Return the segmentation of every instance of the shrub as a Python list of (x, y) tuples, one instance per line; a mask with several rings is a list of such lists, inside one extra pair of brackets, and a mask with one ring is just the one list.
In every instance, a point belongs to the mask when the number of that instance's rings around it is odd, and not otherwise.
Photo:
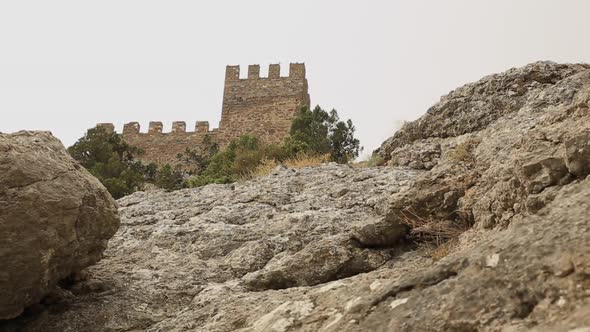
[(322, 155), (316, 154), (301, 153), (296, 155), (285, 160), (283, 164), (289, 167), (296, 168), (315, 166), (320, 165), (330, 160), (330, 154), (326, 154)]
[(433, 242), (437, 244), (441, 244), (449, 240), (457, 238), (465, 231), (469, 229), (469, 225), (467, 225), (462, 222), (455, 222), (447, 220), (440, 221), (438, 220), (423, 218), (410, 211), (405, 211), (403, 221), (410, 228), (409, 237), (417, 242)]
[(346, 163), (356, 158), (361, 150), (359, 140), (354, 137), (355, 127), (350, 119), (345, 122), (339, 120), (338, 112), (334, 109), (329, 113), (323, 110), (319, 105), (312, 110), (306, 107), (301, 108), (300, 112), (293, 121), (290, 132), (290, 136), (285, 141), (285, 150), (288, 155), (293, 156), (303, 153), (314, 155), (321, 155), (330, 154), (330, 160), (340, 163)]
[(174, 169), (171, 165), (167, 164), (160, 168), (155, 177), (154, 184), (160, 188), (170, 191), (181, 189), (183, 188), (184, 177), (183, 172), (178, 169)]
[(245, 174), (241, 178), (241, 180), (250, 180), (259, 177), (266, 176), (272, 173), (272, 171), (280, 164), (276, 160), (272, 159), (264, 158), (255, 169)]
[(210, 135), (206, 135), (203, 140), (201, 145), (194, 147), (187, 147), (183, 153), (179, 153), (176, 157), (184, 166), (188, 174), (198, 174), (206, 169), (211, 159), (215, 154), (219, 152), (219, 146), (217, 143), (213, 142)]
[(86, 134), (81, 138), (72, 146), (68, 148), (68, 153), (92, 174), (99, 179), (113, 197), (117, 199), (140, 189), (143, 185), (144, 179), (145, 166), (134, 159), (136, 155), (141, 153), (141, 150), (126, 143), (115, 133), (107, 132), (103, 127), (97, 127), (88, 130)]
[(438, 261), (443, 258), (447, 256), (456, 249), (459, 245), (459, 241), (456, 239), (452, 239), (448, 241), (440, 244), (428, 243), (423, 243), (418, 246), (422, 254), (430, 258), (435, 261)]
[(187, 181), (187, 185), (192, 187), (205, 185), (211, 183), (215, 183), (219, 184), (235, 182), (253, 172), (260, 165), (263, 160), (282, 160), (285, 156), (284, 150), (280, 147), (274, 145), (262, 146), (256, 137), (248, 135), (243, 135), (238, 139), (231, 142), (226, 149), (214, 155), (209, 162), (207, 167), (197, 176), (191, 178)]
[(304, 167), (317, 166), (328, 161), (330, 157), (328, 154), (324, 155), (313, 155), (302, 153), (284, 160), (280, 162), (275, 159), (264, 158), (255, 169), (246, 174), (241, 177), (241, 180), (248, 180), (267, 175), (271, 174), (274, 169), (281, 164), (293, 168), (300, 168)]

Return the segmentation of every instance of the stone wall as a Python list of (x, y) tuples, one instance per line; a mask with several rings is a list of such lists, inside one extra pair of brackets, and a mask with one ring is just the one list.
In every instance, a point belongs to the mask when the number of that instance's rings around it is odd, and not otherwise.
[(292, 121), (301, 105), (310, 105), (310, 100), (304, 64), (290, 64), (290, 73), (288, 77), (280, 77), (280, 65), (269, 65), (269, 77), (265, 78), (259, 77), (260, 68), (257, 64), (248, 66), (248, 79), (239, 79), (240, 68), (236, 66), (227, 66), (226, 73), (222, 113), (219, 138), (222, 146), (234, 139), (246, 133), (255, 135), (267, 143), (281, 143), (288, 134)]
[[(211, 141), (216, 142), (218, 130), (216, 129), (210, 131), (208, 122), (197, 122), (195, 126), (195, 130), (191, 132), (187, 132), (185, 122), (178, 121), (173, 123), (173, 127), (171, 133), (162, 133), (162, 122), (150, 122), (148, 132), (144, 133), (140, 133), (140, 123), (134, 122), (125, 124), (122, 135), (124, 141), (143, 150), (145, 152), (137, 158), (146, 163), (153, 162), (160, 165), (170, 164), (175, 165), (180, 164), (177, 158), (177, 154), (185, 152), (186, 148), (194, 149), (203, 145), (204, 140), (207, 135), (211, 136)], [(97, 125), (104, 128), (111, 132), (115, 129), (111, 123), (102, 123)]]
[[(178, 165), (177, 154), (185, 151), (187, 147), (193, 149), (202, 146), (204, 139), (208, 136), (223, 149), (233, 140), (244, 134), (252, 134), (265, 143), (281, 143), (288, 136), (291, 123), (301, 106), (310, 104), (305, 66), (303, 63), (292, 63), (290, 67), (289, 77), (281, 77), (279, 64), (270, 64), (268, 77), (260, 77), (260, 65), (249, 65), (248, 70), (248, 78), (240, 79), (240, 66), (226, 66), (226, 72), (221, 120), (218, 128), (209, 130), (209, 123), (205, 121), (196, 122), (195, 130), (191, 132), (186, 132), (186, 123), (179, 121), (173, 123), (171, 133), (162, 133), (163, 126), (161, 122), (150, 122), (148, 132), (141, 134), (139, 122), (132, 122), (124, 125), (122, 136), (126, 142), (142, 149), (145, 153), (138, 158), (146, 163), (153, 162), (161, 165), (168, 164)], [(109, 123), (97, 124), (109, 131), (114, 131), (114, 125)]]

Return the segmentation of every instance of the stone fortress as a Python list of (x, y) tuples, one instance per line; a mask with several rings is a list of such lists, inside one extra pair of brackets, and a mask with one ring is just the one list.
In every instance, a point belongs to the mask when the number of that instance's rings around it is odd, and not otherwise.
[[(292, 121), (301, 107), (310, 105), (305, 65), (301, 63), (291, 63), (289, 67), (289, 76), (281, 77), (280, 64), (273, 64), (269, 66), (268, 77), (260, 77), (260, 65), (248, 65), (248, 76), (244, 79), (240, 79), (240, 66), (227, 66), (225, 78), (221, 120), (218, 128), (209, 129), (209, 121), (197, 121), (194, 131), (187, 131), (185, 121), (173, 121), (171, 133), (163, 133), (163, 122), (156, 121), (150, 122), (148, 132), (142, 133), (138, 122), (132, 122), (124, 125), (122, 136), (125, 142), (141, 148), (145, 153), (137, 158), (144, 162), (154, 162), (159, 165), (170, 164), (178, 164), (177, 155), (187, 148), (193, 149), (202, 145), (206, 136), (223, 149), (233, 140), (245, 134), (255, 135), (264, 143), (280, 143), (288, 136)], [(114, 125), (110, 123), (101, 123), (96, 125), (114, 133)]]

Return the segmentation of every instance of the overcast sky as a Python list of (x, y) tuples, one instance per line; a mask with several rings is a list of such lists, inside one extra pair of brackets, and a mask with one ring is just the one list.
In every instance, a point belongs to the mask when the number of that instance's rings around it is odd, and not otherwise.
[(172, 121), (184, 120), (191, 129), (196, 120), (207, 120), (216, 128), (220, 117), (225, 65), (240, 64), (244, 75), (248, 64), (260, 64), (264, 76), (270, 63), (282, 63), (284, 72), (290, 62), (306, 62), (312, 104), (337, 109), (342, 118), (352, 118), (366, 155), (392, 134), (401, 121), (416, 119), (443, 95), (457, 87), (486, 75), (539, 60), (563, 62), (590, 62), (590, 0), (509, 0), (349, 1), (337, 0), (261, 1), (150, 1), (146, 0), (56, 1), (1, 0), (0, 9), (0, 132), (11, 132), (23, 129), (50, 130), (68, 146), (97, 122), (113, 122), (119, 132), (125, 122), (139, 121), (144, 132), (150, 120), (164, 121), (164, 130), (169, 130)]

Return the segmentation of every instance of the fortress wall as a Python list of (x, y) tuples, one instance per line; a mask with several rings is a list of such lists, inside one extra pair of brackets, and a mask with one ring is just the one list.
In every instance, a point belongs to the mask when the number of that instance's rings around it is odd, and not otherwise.
[[(122, 135), (123, 140), (129, 144), (138, 147), (145, 152), (141, 155), (137, 156), (137, 159), (147, 164), (153, 162), (159, 165), (163, 165), (167, 164), (176, 165), (180, 164), (176, 157), (179, 153), (183, 153), (187, 148), (193, 149), (201, 147), (206, 136), (210, 136), (212, 141), (216, 142), (217, 129), (210, 131), (208, 122), (204, 121), (197, 122), (195, 126), (195, 131), (187, 132), (185, 122), (179, 121), (173, 122), (172, 132), (166, 133), (162, 132), (162, 122), (150, 122), (148, 132), (144, 133), (140, 133), (140, 124), (137, 122), (125, 123)], [(98, 124), (108, 129), (111, 128), (112, 124)]]
[[(262, 142), (281, 144), (288, 135), (292, 121), (301, 107), (310, 104), (310, 100), (304, 64), (290, 64), (289, 76), (281, 77), (279, 64), (272, 64), (269, 68), (269, 77), (261, 78), (259, 65), (248, 66), (248, 78), (240, 79), (240, 66), (227, 66), (221, 119), (219, 129), (210, 130), (208, 121), (197, 121), (194, 131), (186, 132), (186, 122), (180, 121), (173, 122), (171, 133), (163, 133), (163, 123), (158, 121), (150, 122), (147, 133), (140, 133), (140, 123), (132, 122), (124, 125), (122, 137), (128, 144), (141, 148), (145, 153), (137, 158), (146, 163), (154, 162), (160, 165), (179, 165), (177, 155), (184, 152), (187, 147), (193, 149), (201, 147), (206, 136), (210, 136), (212, 142), (219, 144), (220, 148), (224, 148), (233, 140), (244, 134), (256, 135)], [(97, 124), (110, 132), (114, 132), (114, 126), (109, 123)]]

